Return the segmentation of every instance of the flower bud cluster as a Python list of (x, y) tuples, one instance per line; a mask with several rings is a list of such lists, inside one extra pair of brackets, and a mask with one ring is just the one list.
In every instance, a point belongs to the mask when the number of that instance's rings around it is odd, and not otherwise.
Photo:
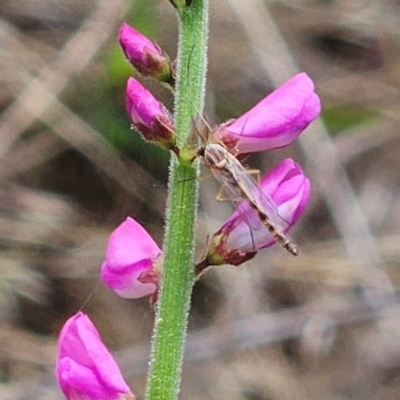
[[(144, 139), (162, 146), (170, 150), (177, 151), (176, 146), (176, 135), (174, 125), (171, 117), (166, 107), (160, 102), (136, 79), (132, 77), (128, 79), (126, 90), (126, 105), (127, 113), (133, 127), (142, 135)], [(121, 26), (118, 37), (120, 45), (127, 59), (143, 77), (151, 77), (173, 88), (174, 82), (174, 73), (171, 62), (166, 54), (160, 47), (138, 31), (125, 23)]]

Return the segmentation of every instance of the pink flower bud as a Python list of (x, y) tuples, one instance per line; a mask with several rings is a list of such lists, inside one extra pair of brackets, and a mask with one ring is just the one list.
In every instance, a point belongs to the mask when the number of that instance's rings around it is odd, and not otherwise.
[(118, 37), (121, 47), (125, 55), (131, 64), (135, 67), (138, 72), (144, 76), (150, 76), (160, 81), (169, 83), (173, 87), (174, 81), (171, 66), (168, 56), (163, 52), (161, 48), (142, 34), (124, 22), (120, 29)]
[(58, 341), (58, 353), (56, 371), (57, 380), (61, 388), (67, 399), (72, 400), (80, 399), (93, 400), (119, 400), (123, 399), (135, 400), (135, 396), (131, 393), (130, 389), (125, 382), (115, 361), (101, 340), (100, 336), (95, 327), (87, 316), (79, 311), (75, 316), (71, 317), (64, 325), (60, 333)]
[(280, 148), (288, 145), (293, 142), (304, 129), (319, 115), (321, 107), (318, 95), (314, 93), (314, 84), (306, 73), (299, 73), (262, 100), (250, 110), (238, 118), (227, 122), (218, 127), (215, 133), (219, 140), (223, 142), (229, 149), (234, 149), (240, 153), (247, 153)]
[(106, 253), (106, 259), (102, 265), (101, 270), (101, 277), (104, 283), (117, 293), (120, 297), (135, 299), (150, 295), (155, 295), (158, 289), (159, 275), (159, 271), (157, 267), (161, 259), (162, 253), (158, 246), (144, 228), (133, 219), (129, 217), (113, 231), (109, 238)]
[[(252, 258), (258, 250), (274, 245), (276, 241), (265, 226), (260, 223), (258, 229), (251, 229), (248, 222), (256, 217), (255, 211), (246, 202), (240, 206), (240, 211), (235, 212), (212, 237), (206, 259), (196, 270), (200, 271), (208, 265), (229, 264), (238, 265)], [(260, 188), (271, 197), (277, 207), (278, 213), (273, 219), (278, 221), (277, 226), (282, 233), (287, 233), (302, 214), (309, 198), (310, 190), (310, 181), (303, 173), (302, 168), (290, 158), (283, 161), (261, 180)]]
[(151, 93), (147, 90), (134, 78), (129, 78), (126, 89), (126, 105), (127, 111), (133, 126), (139, 131), (146, 140), (154, 142), (169, 149), (175, 149), (176, 136), (173, 123), (167, 109), (161, 103), (157, 101)]

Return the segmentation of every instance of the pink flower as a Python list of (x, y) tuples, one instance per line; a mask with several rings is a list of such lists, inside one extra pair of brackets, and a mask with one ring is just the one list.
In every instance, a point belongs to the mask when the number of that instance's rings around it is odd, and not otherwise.
[(125, 382), (115, 361), (103, 343), (98, 332), (88, 317), (80, 311), (75, 316), (71, 317), (64, 325), (60, 333), (58, 343), (58, 354), (56, 370), (57, 379), (60, 386), (67, 399), (72, 400), (117, 400), (126, 399), (134, 400), (135, 396), (131, 393), (130, 389)]
[(161, 48), (142, 34), (124, 22), (119, 31), (118, 39), (124, 54), (137, 71), (144, 76), (150, 76), (160, 81), (169, 83), (173, 87), (174, 80), (170, 62), (168, 56), (163, 52)]
[(126, 89), (126, 105), (127, 111), (133, 126), (139, 131), (146, 140), (155, 142), (169, 149), (175, 149), (176, 137), (173, 123), (167, 109), (161, 103), (156, 100), (152, 94), (148, 91), (134, 78), (129, 78)]
[[(276, 240), (261, 222), (255, 212), (245, 200), (239, 205), (240, 211), (235, 212), (212, 237), (206, 259), (197, 267), (198, 273), (209, 265), (227, 264), (238, 265), (254, 256), (258, 250), (274, 245)], [(310, 192), (310, 181), (303, 173), (302, 168), (290, 158), (283, 161), (260, 181), (260, 189), (271, 198), (277, 208), (277, 213), (269, 216), (281, 233), (287, 233), (302, 214), (308, 201)]]
[(314, 84), (306, 73), (299, 73), (262, 100), (250, 110), (238, 118), (224, 123), (216, 129), (215, 134), (228, 148), (234, 149), (240, 153), (247, 153), (279, 148), (286, 146), (293, 142), (304, 129), (319, 115), (321, 107), (318, 95), (314, 93)]
[(102, 265), (101, 270), (101, 277), (104, 283), (117, 293), (121, 297), (134, 299), (156, 294), (158, 289), (159, 273), (157, 265), (161, 260), (162, 252), (154, 241), (144, 228), (132, 218), (128, 217), (125, 221), (116, 228), (111, 234), (109, 238), (106, 253), (106, 259)]

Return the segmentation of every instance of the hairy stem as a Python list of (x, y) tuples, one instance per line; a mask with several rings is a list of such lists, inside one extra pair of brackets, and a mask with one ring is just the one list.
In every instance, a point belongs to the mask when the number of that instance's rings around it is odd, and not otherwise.
[[(166, 223), (166, 232), (164, 246), (164, 272), (157, 307), (146, 396), (146, 400), (176, 400), (179, 392), (180, 379), (191, 292), (194, 280), (194, 264), (193, 260), (194, 232), (197, 204), (197, 183), (196, 179), (198, 170), (197, 162), (192, 164), (179, 160), (171, 156), (169, 190)], [(190, 6), (178, 9), (180, 23), (175, 106), (175, 121), (178, 137), (178, 147), (182, 148), (191, 130), (193, 118), (203, 109), (206, 68), (206, 47), (208, 17), (207, 0), (193, 0)]]

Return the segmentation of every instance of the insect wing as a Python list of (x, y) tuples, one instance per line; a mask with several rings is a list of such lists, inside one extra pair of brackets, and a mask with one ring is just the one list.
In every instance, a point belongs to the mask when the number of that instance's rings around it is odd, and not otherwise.
[[(256, 214), (256, 218), (259, 223), (253, 222), (250, 226), (254, 229), (260, 229), (260, 213), (262, 213), (277, 227), (282, 227), (286, 223), (279, 215), (278, 208), (276, 204), (269, 194), (266, 193), (240, 164), (241, 168), (237, 168), (237, 181), (243, 194), (243, 198), (247, 200), (249, 208), (253, 208), (252, 213)], [(241, 206), (243, 212), (248, 209)], [(254, 206), (251, 207), (250, 202)]]
[(227, 176), (221, 171), (217, 169), (216, 169), (211, 168), (212, 172), (214, 176), (221, 186), (225, 194), (230, 201), (236, 206), (240, 200), (240, 196), (238, 192), (237, 188), (231, 178)]
[(231, 177), (226, 175), (223, 171), (216, 169), (211, 169), (216, 179), (220, 184), (224, 192), (227, 197), (232, 203), (241, 217), (246, 223), (250, 228), (257, 230), (261, 229), (262, 225), (260, 219), (257, 215), (251, 208), (247, 199), (243, 195), (242, 190), (239, 183)]
[(252, 209), (248, 201), (244, 200), (242, 200), (237, 206), (236, 211), (240, 214), (241, 218), (245, 221), (251, 230), (258, 231), (264, 227), (258, 215), (256, 210)]

